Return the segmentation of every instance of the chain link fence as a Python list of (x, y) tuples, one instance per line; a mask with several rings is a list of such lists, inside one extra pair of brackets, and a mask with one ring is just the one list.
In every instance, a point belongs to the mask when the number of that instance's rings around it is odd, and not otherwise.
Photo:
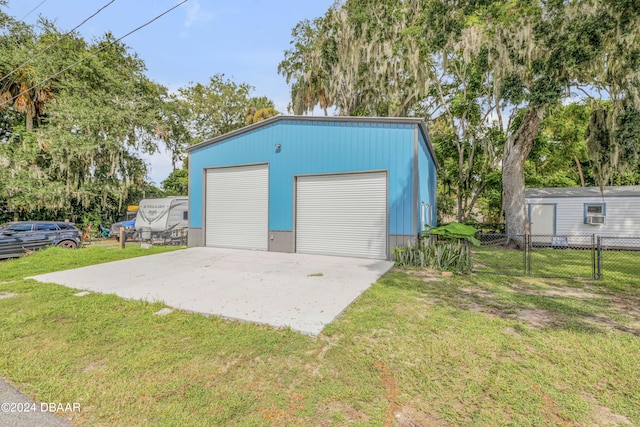
[(598, 252), (597, 255), (597, 269), (599, 278), (613, 278), (623, 280), (640, 278), (640, 237), (618, 237), (598, 236), (597, 241)]
[(526, 265), (526, 259), (527, 253), (525, 249), (525, 235), (489, 234), (480, 234), (477, 237), (481, 244), (477, 246), (472, 247), (472, 268), (474, 272), (483, 273), (489, 273), (519, 276), (523, 276), (527, 274)]
[(477, 238), (481, 244), (472, 249), (473, 272), (484, 273), (554, 278), (598, 279), (604, 276), (608, 277), (618, 275), (640, 275), (640, 237), (608, 237), (592, 235), (529, 235), (481, 234)]

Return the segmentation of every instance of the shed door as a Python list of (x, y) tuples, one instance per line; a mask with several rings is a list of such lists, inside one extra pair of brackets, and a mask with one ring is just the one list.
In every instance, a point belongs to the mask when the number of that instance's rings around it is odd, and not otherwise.
[(268, 165), (248, 166), (211, 169), (206, 171), (205, 236), (205, 246), (264, 250), (268, 250), (268, 183), (269, 175)]
[(530, 231), (532, 235), (555, 235), (555, 204), (530, 204)]
[(348, 256), (381, 259), (387, 259), (387, 178), (384, 172), (336, 175), (306, 176), (297, 178), (296, 187), (296, 251), (302, 253)]

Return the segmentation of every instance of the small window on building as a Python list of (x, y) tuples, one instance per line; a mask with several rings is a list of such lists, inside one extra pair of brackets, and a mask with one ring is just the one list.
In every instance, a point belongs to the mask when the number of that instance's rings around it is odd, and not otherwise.
[(603, 206), (601, 205), (587, 205), (587, 212), (588, 216), (589, 214), (594, 215), (592, 214), (602, 215), (603, 213)]
[(184, 211), (183, 214), (183, 220), (187, 221), (188, 219), (188, 211)]
[(584, 224), (600, 225), (605, 224), (606, 208), (605, 203), (584, 203)]

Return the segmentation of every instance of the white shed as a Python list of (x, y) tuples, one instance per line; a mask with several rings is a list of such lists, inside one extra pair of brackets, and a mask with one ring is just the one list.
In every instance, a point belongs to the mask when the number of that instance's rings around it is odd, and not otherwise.
[(533, 188), (524, 190), (531, 234), (536, 235), (551, 235), (594, 234), (600, 236), (623, 237), (640, 237), (640, 186), (610, 186), (601, 191), (599, 187), (557, 188)]

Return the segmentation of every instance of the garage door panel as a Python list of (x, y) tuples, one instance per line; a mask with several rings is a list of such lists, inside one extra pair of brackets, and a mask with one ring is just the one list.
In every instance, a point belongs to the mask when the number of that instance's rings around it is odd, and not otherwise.
[(268, 165), (247, 166), (213, 169), (208, 170), (206, 176), (206, 203), (205, 207), (206, 223), (206, 246), (267, 250), (268, 246)]
[(387, 183), (386, 172), (353, 174), (298, 177), (296, 191), (296, 252), (306, 253), (353, 256), (380, 259), (386, 258), (387, 212)]

